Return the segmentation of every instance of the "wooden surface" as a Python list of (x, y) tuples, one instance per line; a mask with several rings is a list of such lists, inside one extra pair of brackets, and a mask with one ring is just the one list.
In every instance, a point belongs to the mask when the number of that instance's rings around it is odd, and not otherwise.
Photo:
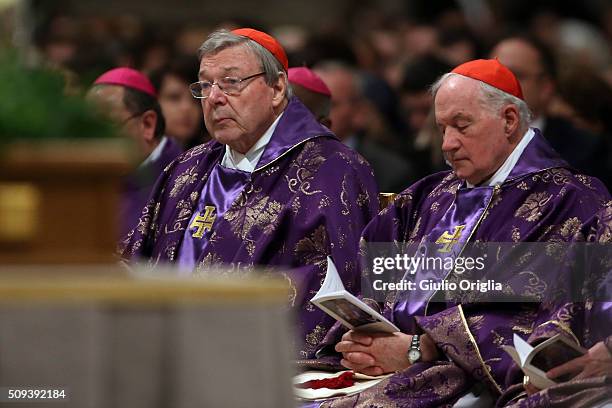
[(69, 397), (64, 402), (0, 403), (1, 407), (128, 408), (163, 408), (238, 407), (285, 408), (295, 405), (290, 389), (293, 331), (287, 308), (287, 287), (280, 281), (243, 278), (231, 281), (163, 278), (128, 278), (117, 266), (31, 268), (22, 267), (3, 267), (0, 279), (0, 385), (21, 388), (39, 387), (64, 389)]
[(130, 170), (131, 162), (124, 144), (113, 139), (103, 141), (61, 142), (32, 145), (22, 144), (2, 147), (0, 154), (0, 264), (30, 263), (98, 263), (111, 261), (118, 237), (118, 216), (120, 184), (122, 177)]
[(119, 266), (113, 264), (92, 266), (88, 265), (65, 267), (52, 267), (36, 266), (30, 267), (0, 266), (0, 305), (18, 302), (50, 302), (55, 303), (78, 302), (106, 302), (110, 304), (164, 305), (181, 302), (225, 304), (246, 303), (261, 303), (284, 304), (288, 298), (289, 290), (286, 281), (271, 278), (207, 279), (192, 277), (177, 277), (175, 270), (157, 271), (155, 275), (147, 275), (147, 271), (135, 269), (131, 275)]

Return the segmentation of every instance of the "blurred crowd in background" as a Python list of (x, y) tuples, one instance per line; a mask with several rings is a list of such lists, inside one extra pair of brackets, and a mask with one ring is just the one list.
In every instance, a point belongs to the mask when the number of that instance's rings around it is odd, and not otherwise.
[(59, 7), (41, 19), (33, 34), (33, 40), (43, 62), (66, 73), (69, 92), (85, 91), (101, 72), (117, 66), (133, 67), (149, 75), (159, 92), (159, 98), (166, 120), (166, 133), (189, 147), (207, 140), (199, 102), (191, 97), (186, 85), (197, 80), (198, 65), (197, 50), (209, 32), (217, 28), (253, 27), (271, 33), (284, 45), (289, 57), (289, 66), (308, 66), (321, 76), (332, 92), (331, 127), (340, 139), (358, 151), (371, 163), (382, 191), (399, 192), (424, 176), (448, 168), (440, 151), (441, 137), (431, 113), (432, 99), (427, 89), (441, 75), (460, 63), (477, 58), (497, 57), (517, 75), (534, 116), (535, 126), (540, 128), (558, 152), (572, 165), (587, 174), (599, 177), (610, 189), (612, 181), (612, 3), (604, 1), (456, 1), (409, 1), (401, 13), (388, 14), (376, 7), (376, 2), (356, 2), (346, 13), (346, 18), (336, 23), (304, 27), (280, 21), (274, 26), (261, 26), (254, 8), (245, 12), (250, 18), (242, 17), (212, 25), (199, 25), (197, 18), (180, 24), (152, 24), (132, 14), (109, 17), (74, 15)]

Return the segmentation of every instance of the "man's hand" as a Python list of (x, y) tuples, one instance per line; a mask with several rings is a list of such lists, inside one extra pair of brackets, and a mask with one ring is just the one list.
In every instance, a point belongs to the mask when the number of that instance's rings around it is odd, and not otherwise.
[(530, 396), (537, 393), (541, 391), (541, 390), (536, 387), (529, 382), (525, 382), (527, 383), (524, 383), (524, 388), (528, 396)]
[(547, 372), (547, 377), (553, 379), (568, 373), (577, 374), (573, 379), (581, 379), (608, 374), (612, 375), (612, 356), (603, 342), (598, 342), (584, 355), (554, 368)]
[[(410, 366), (407, 355), (413, 336), (399, 332), (391, 334), (385, 333), (360, 333), (352, 330), (344, 334), (340, 342), (336, 344), (335, 350), (343, 354), (342, 365), (357, 372), (374, 376), (402, 370)], [(438, 356), (438, 351), (432, 340), (426, 334), (421, 337), (421, 352), (423, 361), (434, 361)]]
[[(585, 355), (569, 361), (548, 371), (546, 374), (548, 378), (553, 379), (568, 373), (576, 374), (573, 379), (581, 379), (605, 375), (612, 375), (612, 356), (605, 345), (603, 341), (595, 344)], [(538, 388), (527, 382), (524, 387), (529, 396), (540, 391)]]

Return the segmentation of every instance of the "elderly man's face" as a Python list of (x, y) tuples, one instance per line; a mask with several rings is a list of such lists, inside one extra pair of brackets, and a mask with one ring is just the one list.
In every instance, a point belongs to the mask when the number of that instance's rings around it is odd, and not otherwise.
[(476, 185), (486, 180), (497, 170), (512, 151), (514, 147), (504, 129), (506, 122), (502, 115), (493, 113), (483, 106), (479, 89), (480, 85), (477, 81), (462, 77), (453, 76), (446, 80), (439, 89), (434, 102), (436, 122), (443, 136), (442, 149), (446, 158), (450, 163), (458, 177)]
[[(265, 76), (261, 75), (249, 80), (239, 95), (227, 95), (220, 90), (218, 86), (213, 86), (210, 96), (202, 101), (202, 105), (206, 126), (211, 136), (221, 143), (229, 145), (233, 149), (245, 154), (263, 134), (276, 118), (275, 109), (279, 107), (283, 99), (278, 97), (279, 90), (266, 84)], [(213, 82), (225, 77), (245, 78), (263, 71), (257, 57), (248, 49), (240, 45), (225, 49), (213, 55), (202, 57), (199, 74), (200, 80), (205, 80)]]

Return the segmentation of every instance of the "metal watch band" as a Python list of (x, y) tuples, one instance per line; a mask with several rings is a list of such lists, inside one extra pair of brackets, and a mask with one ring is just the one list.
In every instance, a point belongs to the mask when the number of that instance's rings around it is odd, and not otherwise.
[(412, 336), (412, 340), (410, 349), (415, 349), (419, 351), (420, 351), (420, 335), (416, 334)]

